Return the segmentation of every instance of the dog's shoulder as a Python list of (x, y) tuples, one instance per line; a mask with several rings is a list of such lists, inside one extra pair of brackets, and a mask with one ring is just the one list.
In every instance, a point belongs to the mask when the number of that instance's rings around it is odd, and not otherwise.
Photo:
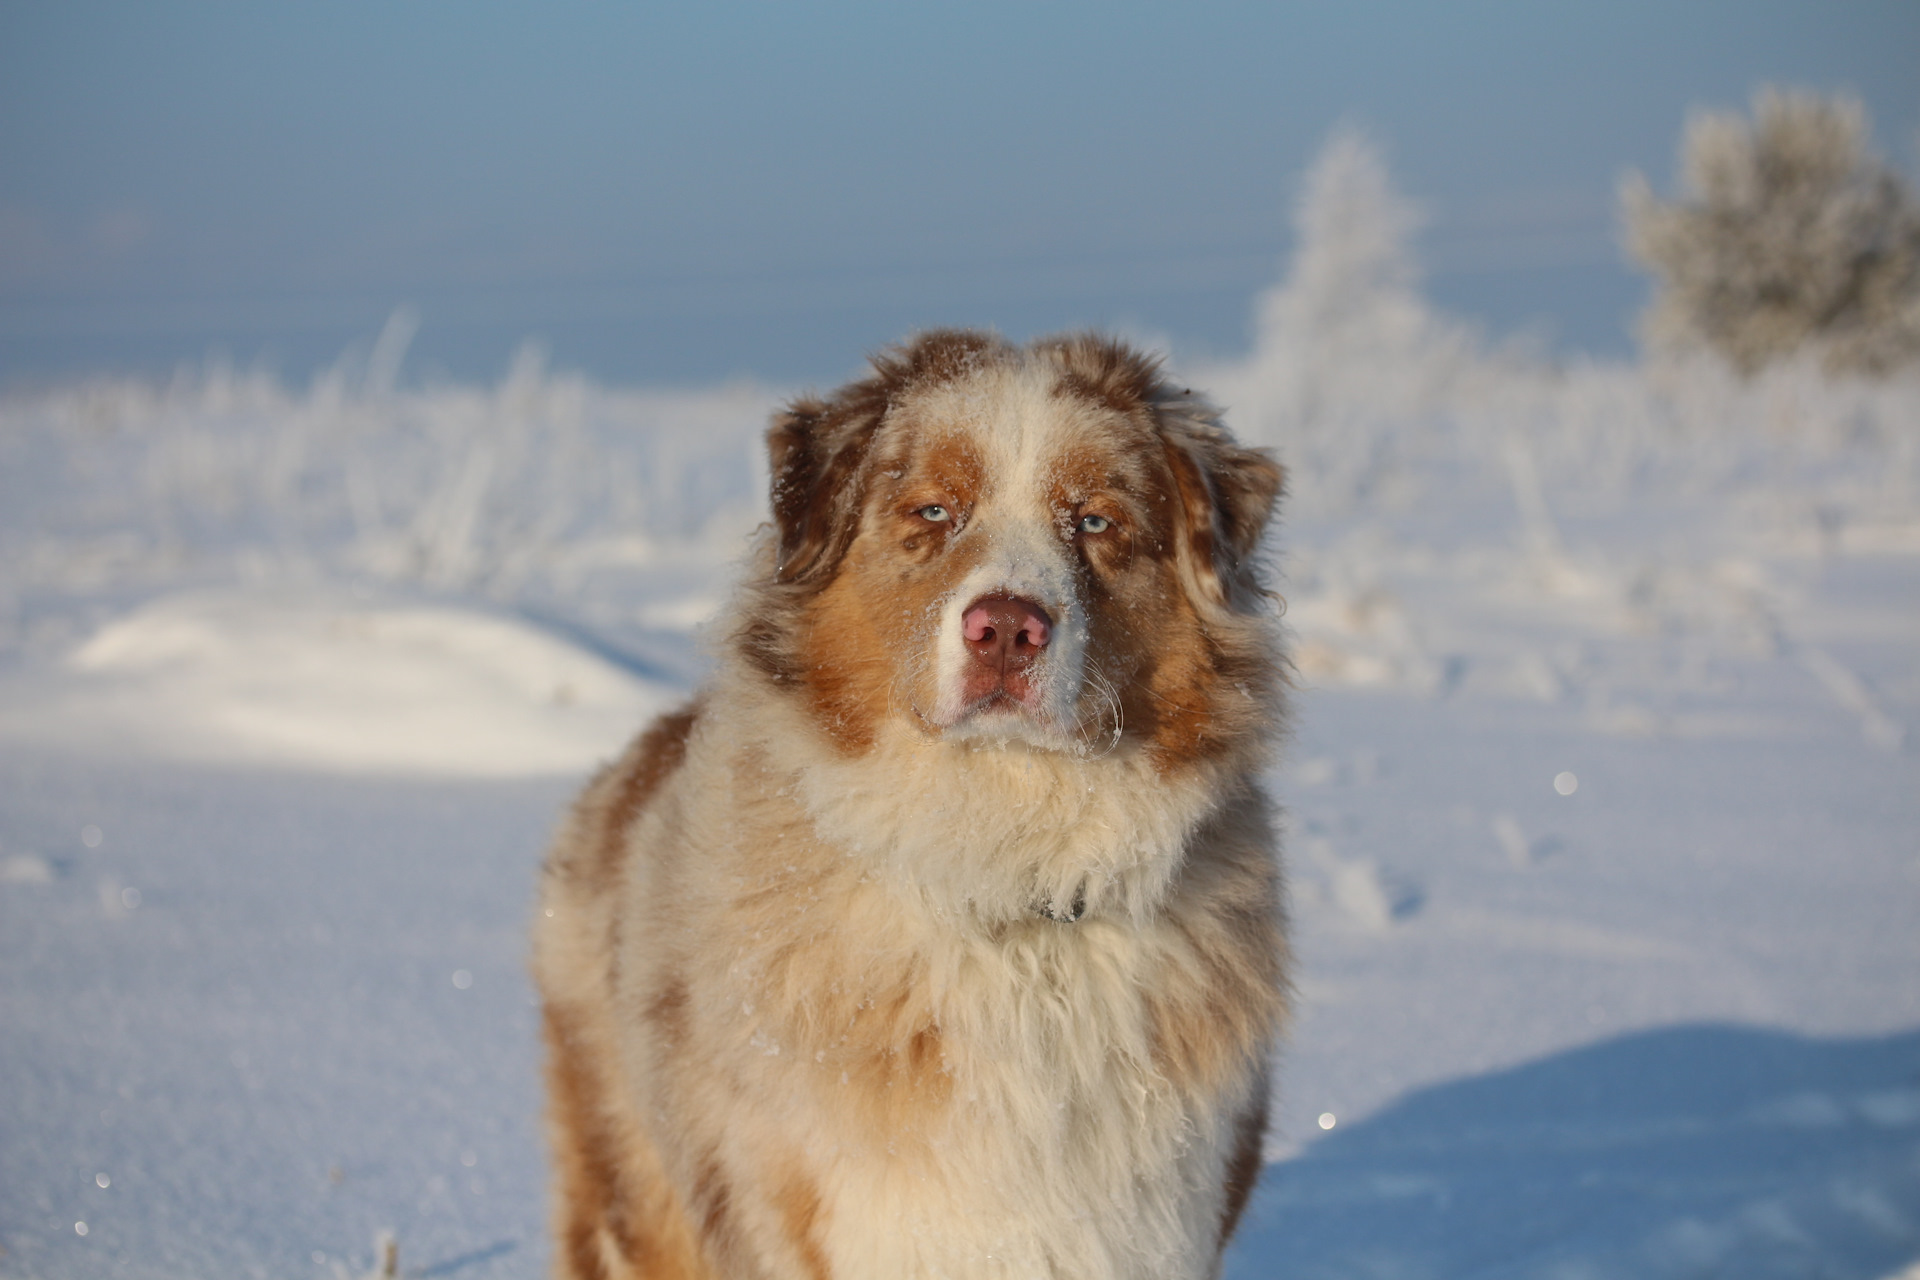
[(549, 854), (547, 872), (591, 894), (609, 889), (623, 858), (628, 833), (656, 798), (667, 781), (683, 767), (691, 737), (704, 709), (697, 700), (660, 716), (628, 746), (622, 755), (601, 769), (575, 803)]

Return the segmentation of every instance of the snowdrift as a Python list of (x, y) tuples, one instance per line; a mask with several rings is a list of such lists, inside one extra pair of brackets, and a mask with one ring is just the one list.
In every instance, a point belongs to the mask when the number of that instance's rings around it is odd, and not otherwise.
[(12, 699), (11, 733), (84, 751), (137, 752), (180, 760), (363, 773), (501, 777), (579, 773), (614, 754), (635, 731), (679, 695), (677, 690), (637, 674), (523, 619), (462, 607), (408, 603), (375, 604), (342, 592), (197, 592), (163, 597), (111, 622), (75, 650), (58, 673), (42, 673)]

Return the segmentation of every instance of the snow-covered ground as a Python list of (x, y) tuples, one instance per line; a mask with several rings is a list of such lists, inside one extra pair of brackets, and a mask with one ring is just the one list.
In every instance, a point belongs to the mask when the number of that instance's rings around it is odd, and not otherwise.
[[(1302, 218), (1308, 249), (1266, 302), (1246, 361), (1182, 370), (1291, 464), (1289, 514), (1276, 542), (1300, 675), (1296, 736), (1273, 786), (1287, 806), (1299, 993), (1266, 1175), (1227, 1269), (1229, 1277), (1890, 1277), (1920, 1258), (1920, 382), (1834, 383), (1792, 367), (1743, 385), (1708, 366), (1566, 366), (1485, 344), (1421, 302), (1391, 195), (1363, 152), (1334, 149)], [(536, 1028), (522, 928), (544, 835), (588, 766), (699, 677), (702, 621), (720, 597), (765, 483), (755, 438), (775, 390), (617, 391), (549, 373), (530, 355), (493, 388), (401, 386), (407, 318), (308, 390), (217, 369), (158, 386), (98, 380), (0, 403), (0, 1276), (332, 1277), (368, 1269), (376, 1230), (394, 1230), (407, 1275), (536, 1276), (546, 1259)]]

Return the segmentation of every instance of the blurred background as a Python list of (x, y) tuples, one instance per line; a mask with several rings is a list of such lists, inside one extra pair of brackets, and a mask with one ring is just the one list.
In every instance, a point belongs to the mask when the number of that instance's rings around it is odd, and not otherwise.
[(1419, 251), (1435, 301), (1499, 334), (1528, 329), (1559, 349), (1621, 357), (1647, 288), (1620, 253), (1616, 189), (1629, 168), (1668, 183), (1686, 113), (1700, 106), (1740, 107), (1763, 81), (1855, 94), (1871, 113), (1883, 151), (1911, 173), (1920, 121), (1920, 11), (1905, 0), (1711, 0), (1534, 6), (1503, 3), (908, 5), (655, 5), (83, 3), (0, 6), (0, 385), (101, 370), (160, 372), (213, 355), (302, 381), (404, 304), (420, 316), (409, 367), (422, 377), (495, 378), (523, 338), (542, 338), (557, 364), (609, 382), (687, 385), (742, 374), (779, 383), (840, 380), (866, 351), (926, 324), (993, 325), (1016, 338), (1081, 324), (1117, 327), (1201, 356), (1232, 356), (1249, 345), (1249, 304), (1291, 247), (1288, 212), (1306, 166), (1337, 123), (1368, 131), (1425, 217)]

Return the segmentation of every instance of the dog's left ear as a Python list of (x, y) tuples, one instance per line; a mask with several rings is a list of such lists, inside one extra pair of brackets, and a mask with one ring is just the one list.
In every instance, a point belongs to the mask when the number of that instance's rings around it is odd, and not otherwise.
[(1284, 490), (1285, 469), (1267, 450), (1239, 446), (1210, 416), (1194, 412), (1203, 406), (1185, 406), (1161, 414), (1167, 458), (1173, 474), (1178, 501), (1177, 532), (1183, 562), (1200, 597), (1216, 605), (1239, 608), (1256, 588), (1250, 561)]

